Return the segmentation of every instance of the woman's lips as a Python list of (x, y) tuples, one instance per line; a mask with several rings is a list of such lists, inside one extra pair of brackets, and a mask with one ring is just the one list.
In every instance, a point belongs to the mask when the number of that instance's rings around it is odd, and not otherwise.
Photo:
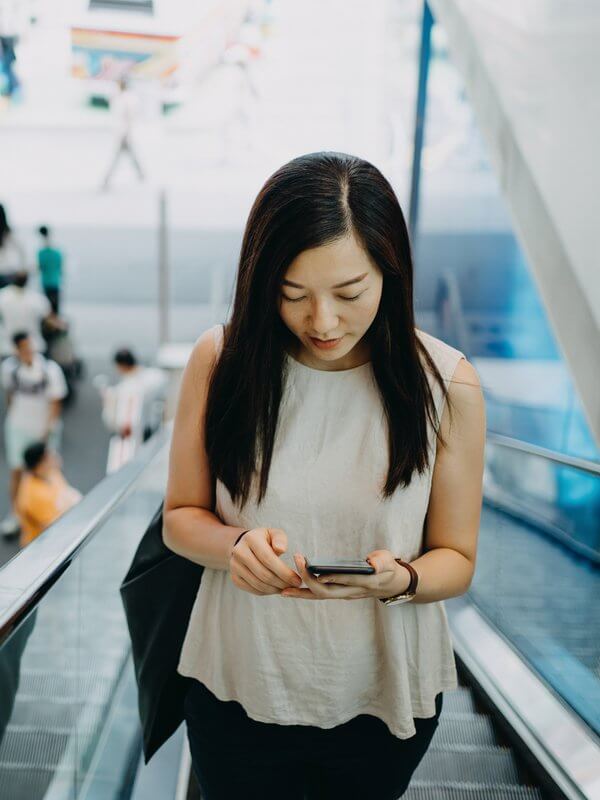
[(336, 339), (324, 341), (311, 337), (309, 337), (317, 348), (327, 350), (332, 349), (336, 347), (341, 341), (343, 337), (340, 337)]

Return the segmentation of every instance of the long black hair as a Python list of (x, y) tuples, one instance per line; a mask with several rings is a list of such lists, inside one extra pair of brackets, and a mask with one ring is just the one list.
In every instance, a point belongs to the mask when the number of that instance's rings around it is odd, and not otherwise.
[(280, 168), (266, 181), (253, 204), (243, 236), (231, 317), (224, 331), (224, 348), (209, 377), (205, 422), (205, 446), (212, 474), (226, 486), (234, 502), (246, 503), (251, 491), (254, 473), (260, 477), (257, 504), (261, 502), (266, 492), (286, 372), (285, 356), (296, 340), (279, 315), (281, 284), (290, 263), (303, 251), (321, 246), (354, 233), (383, 274), (382, 294), (376, 317), (365, 335), (370, 345), (372, 367), (387, 419), (389, 466), (382, 496), (390, 497), (398, 486), (408, 486), (415, 471), (422, 474), (430, 463), (428, 421), (437, 430), (440, 424), (425, 368), (429, 369), (445, 394), (444, 380), (415, 332), (413, 304), (413, 267), (408, 233), (404, 217), (392, 187), (376, 167), (357, 157), (335, 152), (318, 152), (297, 157)]

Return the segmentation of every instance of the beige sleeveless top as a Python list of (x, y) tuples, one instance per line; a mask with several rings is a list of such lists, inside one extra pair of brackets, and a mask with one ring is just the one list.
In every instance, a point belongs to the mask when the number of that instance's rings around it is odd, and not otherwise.
[[(374, 598), (351, 601), (316, 601), (253, 595), (236, 588), (226, 571), (206, 568), (193, 608), (177, 671), (201, 681), (221, 700), (238, 700), (251, 718), (270, 723), (311, 725), (330, 729), (362, 713), (380, 717), (396, 737), (407, 738), (416, 734), (413, 719), (433, 717), (436, 693), (457, 687), (455, 661), (443, 602), (386, 607)], [(288, 355), (289, 371), (285, 384), (266, 497), (258, 509), (251, 499), (240, 512), (221, 481), (216, 481), (216, 513), (225, 524), (245, 528), (278, 527), (288, 535), (288, 552), (281, 557), (294, 570), (293, 553), (298, 551), (309, 557), (363, 558), (374, 549), (388, 549), (403, 560), (414, 561), (422, 552), (424, 522), (430, 494), (433, 460), (430, 469), (384, 501), (377, 497), (388, 467), (386, 423), (370, 362), (345, 371), (322, 371), (303, 365)], [(463, 354), (430, 335), (417, 331), (447, 384)], [(441, 420), (443, 396), (431, 375), (435, 402)], [(430, 446), (435, 453), (435, 433), (430, 425)], [(220, 340), (220, 325), (213, 330)]]

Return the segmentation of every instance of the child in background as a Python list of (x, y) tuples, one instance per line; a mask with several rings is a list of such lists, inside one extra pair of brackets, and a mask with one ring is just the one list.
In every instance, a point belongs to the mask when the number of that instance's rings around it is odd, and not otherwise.
[(37, 230), (42, 239), (42, 246), (38, 252), (38, 262), (43, 290), (49, 300), (55, 314), (59, 314), (60, 296), (60, 292), (62, 284), (62, 272), (63, 256), (60, 250), (53, 246), (51, 238), (51, 231), (47, 226), (43, 225)]
[(18, 490), (16, 502), (16, 509), (21, 528), (20, 544), (21, 548), (29, 543), (54, 521), (79, 501), (82, 496), (78, 490), (68, 484), (61, 471), (61, 464), (58, 455), (47, 447), (45, 442), (41, 441), (29, 445), (25, 450), (23, 456), (26, 469)]

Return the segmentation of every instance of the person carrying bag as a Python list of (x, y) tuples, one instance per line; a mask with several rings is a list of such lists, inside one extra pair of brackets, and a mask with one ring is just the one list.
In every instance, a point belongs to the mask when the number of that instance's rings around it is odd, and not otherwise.
[(404, 217), (391, 185), (372, 164), (351, 155), (325, 152), (300, 156), (277, 170), (262, 187), (250, 212), (242, 243), (232, 315), (222, 332), (219, 325), (199, 336), (184, 371), (174, 423), (164, 506), (164, 543), (171, 551), (204, 568), (176, 668), (190, 683), (183, 703), (192, 760), (204, 800), (280, 800), (394, 800), (403, 794), (433, 739), (445, 694), (457, 686), (456, 668), (443, 600), (466, 592), (473, 576), (481, 505), (485, 426), (483, 398), (477, 375), (462, 353), (414, 326), (412, 256)]

